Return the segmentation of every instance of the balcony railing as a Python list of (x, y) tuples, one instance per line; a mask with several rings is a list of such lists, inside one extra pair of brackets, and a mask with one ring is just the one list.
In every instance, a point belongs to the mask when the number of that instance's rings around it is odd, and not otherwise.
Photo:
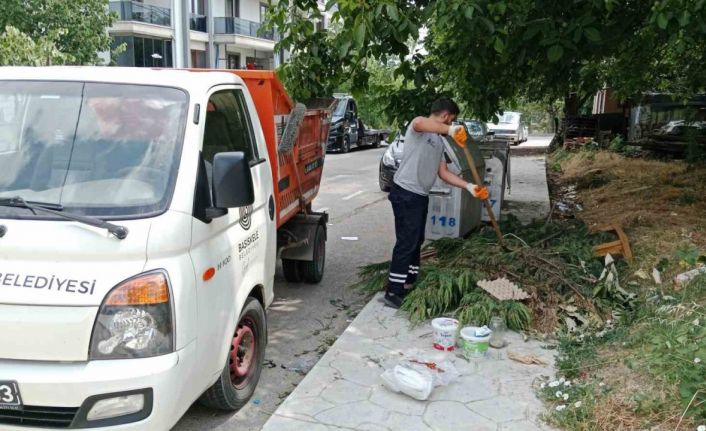
[(121, 21), (134, 21), (165, 26), (171, 26), (171, 11), (170, 9), (132, 1), (110, 1), (109, 6), (111, 12), (116, 12)]
[(273, 31), (266, 31), (259, 35), (260, 23), (235, 17), (216, 17), (214, 20), (214, 34), (236, 34), (266, 39), (276, 41), (278, 40), (278, 34)]
[(207, 17), (203, 15), (198, 15), (192, 14), (190, 20), (190, 29), (196, 31), (203, 32), (207, 32)]

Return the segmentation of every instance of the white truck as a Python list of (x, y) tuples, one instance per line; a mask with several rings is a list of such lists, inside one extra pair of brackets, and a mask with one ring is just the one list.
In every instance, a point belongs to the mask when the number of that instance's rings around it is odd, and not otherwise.
[[(65, 429), (169, 430), (196, 399), (215, 408), (237, 410), (249, 400), (260, 376), (267, 337), (265, 309), (272, 302), (281, 209), (275, 207), (274, 161), (253, 98), (243, 79), (233, 73), (135, 69), (54, 67), (50, 68), (0, 68), (0, 430)], [(319, 236), (323, 217), (308, 213), (303, 217)], [(306, 239), (289, 246), (306, 256)], [(322, 136), (317, 144), (323, 154), (328, 136)], [(317, 250), (309, 253), (324, 253), (317, 239)]]

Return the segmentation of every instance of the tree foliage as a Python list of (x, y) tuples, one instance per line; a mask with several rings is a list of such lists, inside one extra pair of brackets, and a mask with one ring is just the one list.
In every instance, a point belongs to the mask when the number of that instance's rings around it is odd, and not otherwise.
[(99, 64), (101, 60), (97, 53), (109, 50), (111, 39), (106, 30), (112, 24), (115, 17), (108, 12), (108, 0), (1, 0), (0, 5), (0, 28), (5, 30), (0, 36), (0, 64), (12, 65), (73, 64)]
[[(467, 114), (489, 119), (499, 108), (522, 97), (529, 101), (551, 101), (573, 92), (587, 97), (605, 84), (614, 87), (621, 98), (636, 96), (646, 91), (665, 91), (687, 96), (704, 90), (706, 79), (706, 0), (425, 0), (412, 2), (407, 0), (331, 0), (322, 8), (330, 12), (337, 31), (316, 32), (311, 20), (321, 18), (322, 12), (316, 0), (274, 0), (267, 23), (285, 34), (279, 45), (292, 53), (292, 60), (281, 69), (284, 82), (297, 98), (325, 95), (349, 79), (354, 90), (365, 91), (368, 87), (370, 62), (396, 61), (394, 75), (411, 84), (392, 94), (380, 95), (388, 99), (388, 109), (402, 117), (425, 112), (431, 99), (441, 94), (453, 95), (468, 110)], [(422, 42), (423, 29), (428, 30), (422, 45), (409, 42)]]

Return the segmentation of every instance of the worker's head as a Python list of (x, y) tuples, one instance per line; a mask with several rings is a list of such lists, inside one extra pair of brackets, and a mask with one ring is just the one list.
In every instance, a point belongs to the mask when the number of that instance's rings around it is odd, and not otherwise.
[(453, 100), (446, 98), (439, 98), (432, 103), (431, 108), (431, 117), (436, 119), (444, 123), (444, 124), (451, 125), (454, 120), (456, 119), (459, 114), (460, 110), (457, 104)]

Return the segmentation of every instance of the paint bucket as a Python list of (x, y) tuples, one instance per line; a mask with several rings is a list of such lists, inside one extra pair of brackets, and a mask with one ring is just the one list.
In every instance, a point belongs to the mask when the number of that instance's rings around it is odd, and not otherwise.
[(457, 333), (459, 324), (458, 320), (450, 318), (436, 318), (431, 321), (432, 325), (434, 342), (433, 347), (438, 350), (451, 351), (455, 349)]
[(484, 357), (488, 349), (490, 337), (490, 333), (484, 336), (476, 336), (476, 331), (479, 327), (463, 327), (460, 332), (462, 342), (461, 343), (464, 356), (468, 359), (480, 358)]

